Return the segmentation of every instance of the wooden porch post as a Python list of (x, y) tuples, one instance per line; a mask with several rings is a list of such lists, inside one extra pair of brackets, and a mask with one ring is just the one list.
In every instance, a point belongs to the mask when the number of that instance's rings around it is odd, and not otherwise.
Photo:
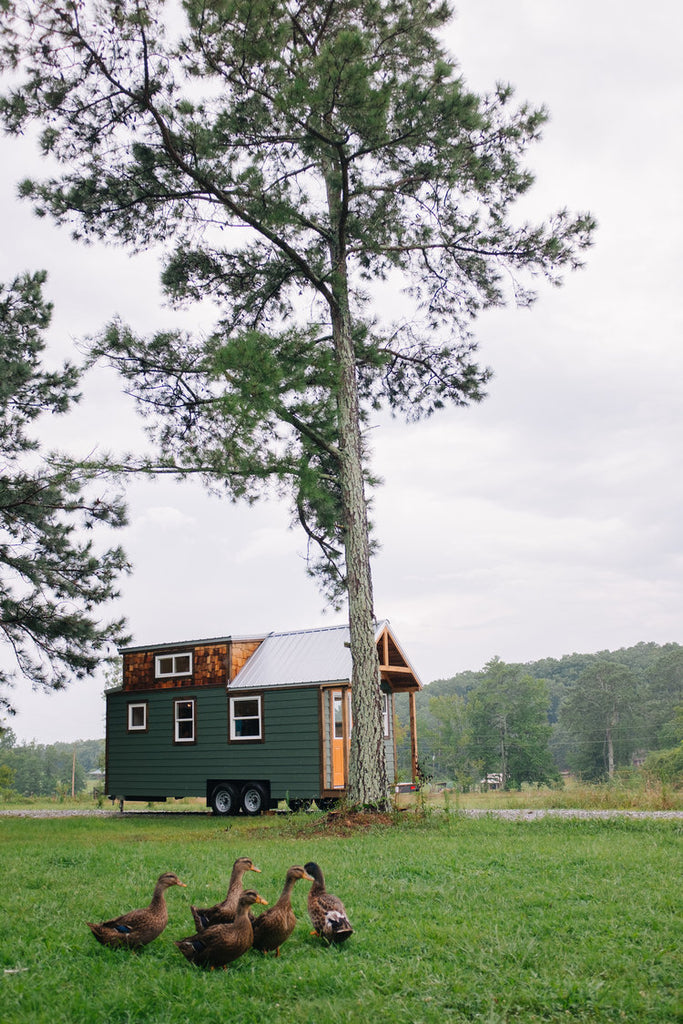
[(410, 721), (411, 766), (412, 780), (415, 783), (417, 779), (418, 767), (417, 731), (416, 730), (416, 715), (415, 692), (410, 690), (409, 697)]
[(395, 785), (398, 779), (398, 763), (397, 754), (396, 731), (395, 727), (396, 723), (395, 713), (394, 694), (393, 689), (388, 696), (390, 703), (389, 715), (390, 713), (390, 729), (392, 738), (393, 750), (393, 755), (394, 773), (393, 784)]

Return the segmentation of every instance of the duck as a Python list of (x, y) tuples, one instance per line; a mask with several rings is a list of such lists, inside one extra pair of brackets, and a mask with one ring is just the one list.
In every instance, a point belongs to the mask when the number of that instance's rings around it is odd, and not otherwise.
[(190, 909), (197, 931), (201, 930), (211, 925), (221, 923), (232, 923), (236, 916), (240, 897), (243, 891), (243, 876), (248, 871), (260, 873), (261, 869), (255, 866), (251, 859), (247, 857), (239, 857), (234, 862), (226, 896), (223, 901), (208, 908), (198, 908), (192, 905)]
[(308, 895), (308, 913), (314, 929), (312, 933), (323, 938), (329, 943), (341, 943), (347, 940), (353, 933), (344, 905), (338, 897), (327, 892), (322, 871), (318, 864), (314, 862), (310, 862), (305, 865), (305, 871), (314, 879)]
[(131, 948), (143, 947), (158, 937), (164, 930), (168, 922), (168, 911), (165, 900), (165, 891), (172, 886), (187, 887), (174, 873), (167, 872), (160, 875), (157, 881), (151, 901), (148, 907), (131, 911), (112, 919), (97, 924), (89, 922), (87, 924), (97, 941), (112, 948), (126, 947)]
[(187, 960), (198, 966), (214, 968), (218, 966), (225, 966), (242, 956), (253, 944), (253, 931), (249, 913), (250, 908), (255, 904), (268, 904), (255, 890), (244, 890), (239, 898), (237, 913), (233, 922), (213, 924), (199, 931), (194, 935), (175, 941), (175, 944)]
[(269, 951), (276, 950), (276, 956), (280, 956), (280, 947), (292, 934), (296, 925), (296, 919), (291, 904), (291, 896), (293, 888), (296, 882), (301, 879), (313, 881), (313, 876), (308, 874), (304, 867), (296, 865), (289, 868), (286, 874), (285, 883), (280, 897), (272, 907), (255, 918), (252, 922), (254, 938), (253, 947), (266, 955)]

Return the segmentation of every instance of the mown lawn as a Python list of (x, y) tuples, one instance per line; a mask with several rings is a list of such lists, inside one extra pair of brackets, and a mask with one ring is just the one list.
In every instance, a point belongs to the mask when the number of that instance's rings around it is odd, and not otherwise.
[[(400, 822), (337, 834), (324, 830), (322, 815), (300, 815), (253, 820), (171, 815), (159, 818), (0, 819), (3, 891), (0, 918), (0, 1020), (5, 1024), (113, 1024), (118, 1022), (280, 1024), (488, 1022), (633, 1022), (671, 1024), (681, 1017), (682, 830), (680, 821), (627, 819), (507, 821), (442, 814), (400, 816)], [(315, 859), (324, 868), (329, 888), (343, 897), (356, 932), (343, 948), (327, 948), (310, 935), (305, 906), (308, 883), (298, 882), (293, 899), (300, 925), (277, 959), (250, 952), (226, 971), (205, 972), (188, 965), (171, 941), (193, 931), (189, 903), (205, 904), (223, 896), (233, 859), (250, 855), (263, 874), (246, 876), (271, 903), (278, 897), (287, 866)], [(161, 937), (138, 954), (105, 949), (94, 941), (84, 921), (100, 920), (148, 902), (156, 877), (164, 870), (176, 871), (188, 887), (168, 890), (169, 926)]]

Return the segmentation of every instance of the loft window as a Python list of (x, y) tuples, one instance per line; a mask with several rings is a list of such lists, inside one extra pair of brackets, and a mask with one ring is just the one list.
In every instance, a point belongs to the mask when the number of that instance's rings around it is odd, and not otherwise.
[(127, 706), (127, 726), (128, 732), (147, 732), (147, 702), (139, 702), (135, 703), (129, 702)]
[(155, 678), (165, 678), (192, 675), (192, 653), (188, 652), (184, 653), (157, 655), (155, 658)]
[(262, 699), (260, 695), (230, 698), (230, 741), (261, 740), (263, 735), (262, 722)]
[(178, 700), (174, 701), (174, 738), (176, 743), (189, 743), (195, 741), (195, 727), (196, 723), (195, 706), (195, 699), (189, 700)]

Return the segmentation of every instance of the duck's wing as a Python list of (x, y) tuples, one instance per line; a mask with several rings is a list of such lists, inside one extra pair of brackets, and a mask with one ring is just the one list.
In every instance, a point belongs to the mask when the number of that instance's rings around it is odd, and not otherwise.
[(190, 909), (197, 931), (201, 931), (208, 927), (211, 922), (211, 913), (216, 908), (198, 908), (192, 905), (191, 904)]
[(123, 933), (130, 932), (148, 922), (149, 918), (149, 911), (144, 909), (137, 909), (129, 912), (112, 919), (102, 922), (102, 927), (113, 929)]
[(353, 933), (353, 929), (349, 921), (347, 913), (343, 903), (338, 897), (332, 894), (326, 893), (320, 895), (316, 900), (314, 909), (311, 913), (311, 920), (318, 933), (333, 941), (342, 941)]

